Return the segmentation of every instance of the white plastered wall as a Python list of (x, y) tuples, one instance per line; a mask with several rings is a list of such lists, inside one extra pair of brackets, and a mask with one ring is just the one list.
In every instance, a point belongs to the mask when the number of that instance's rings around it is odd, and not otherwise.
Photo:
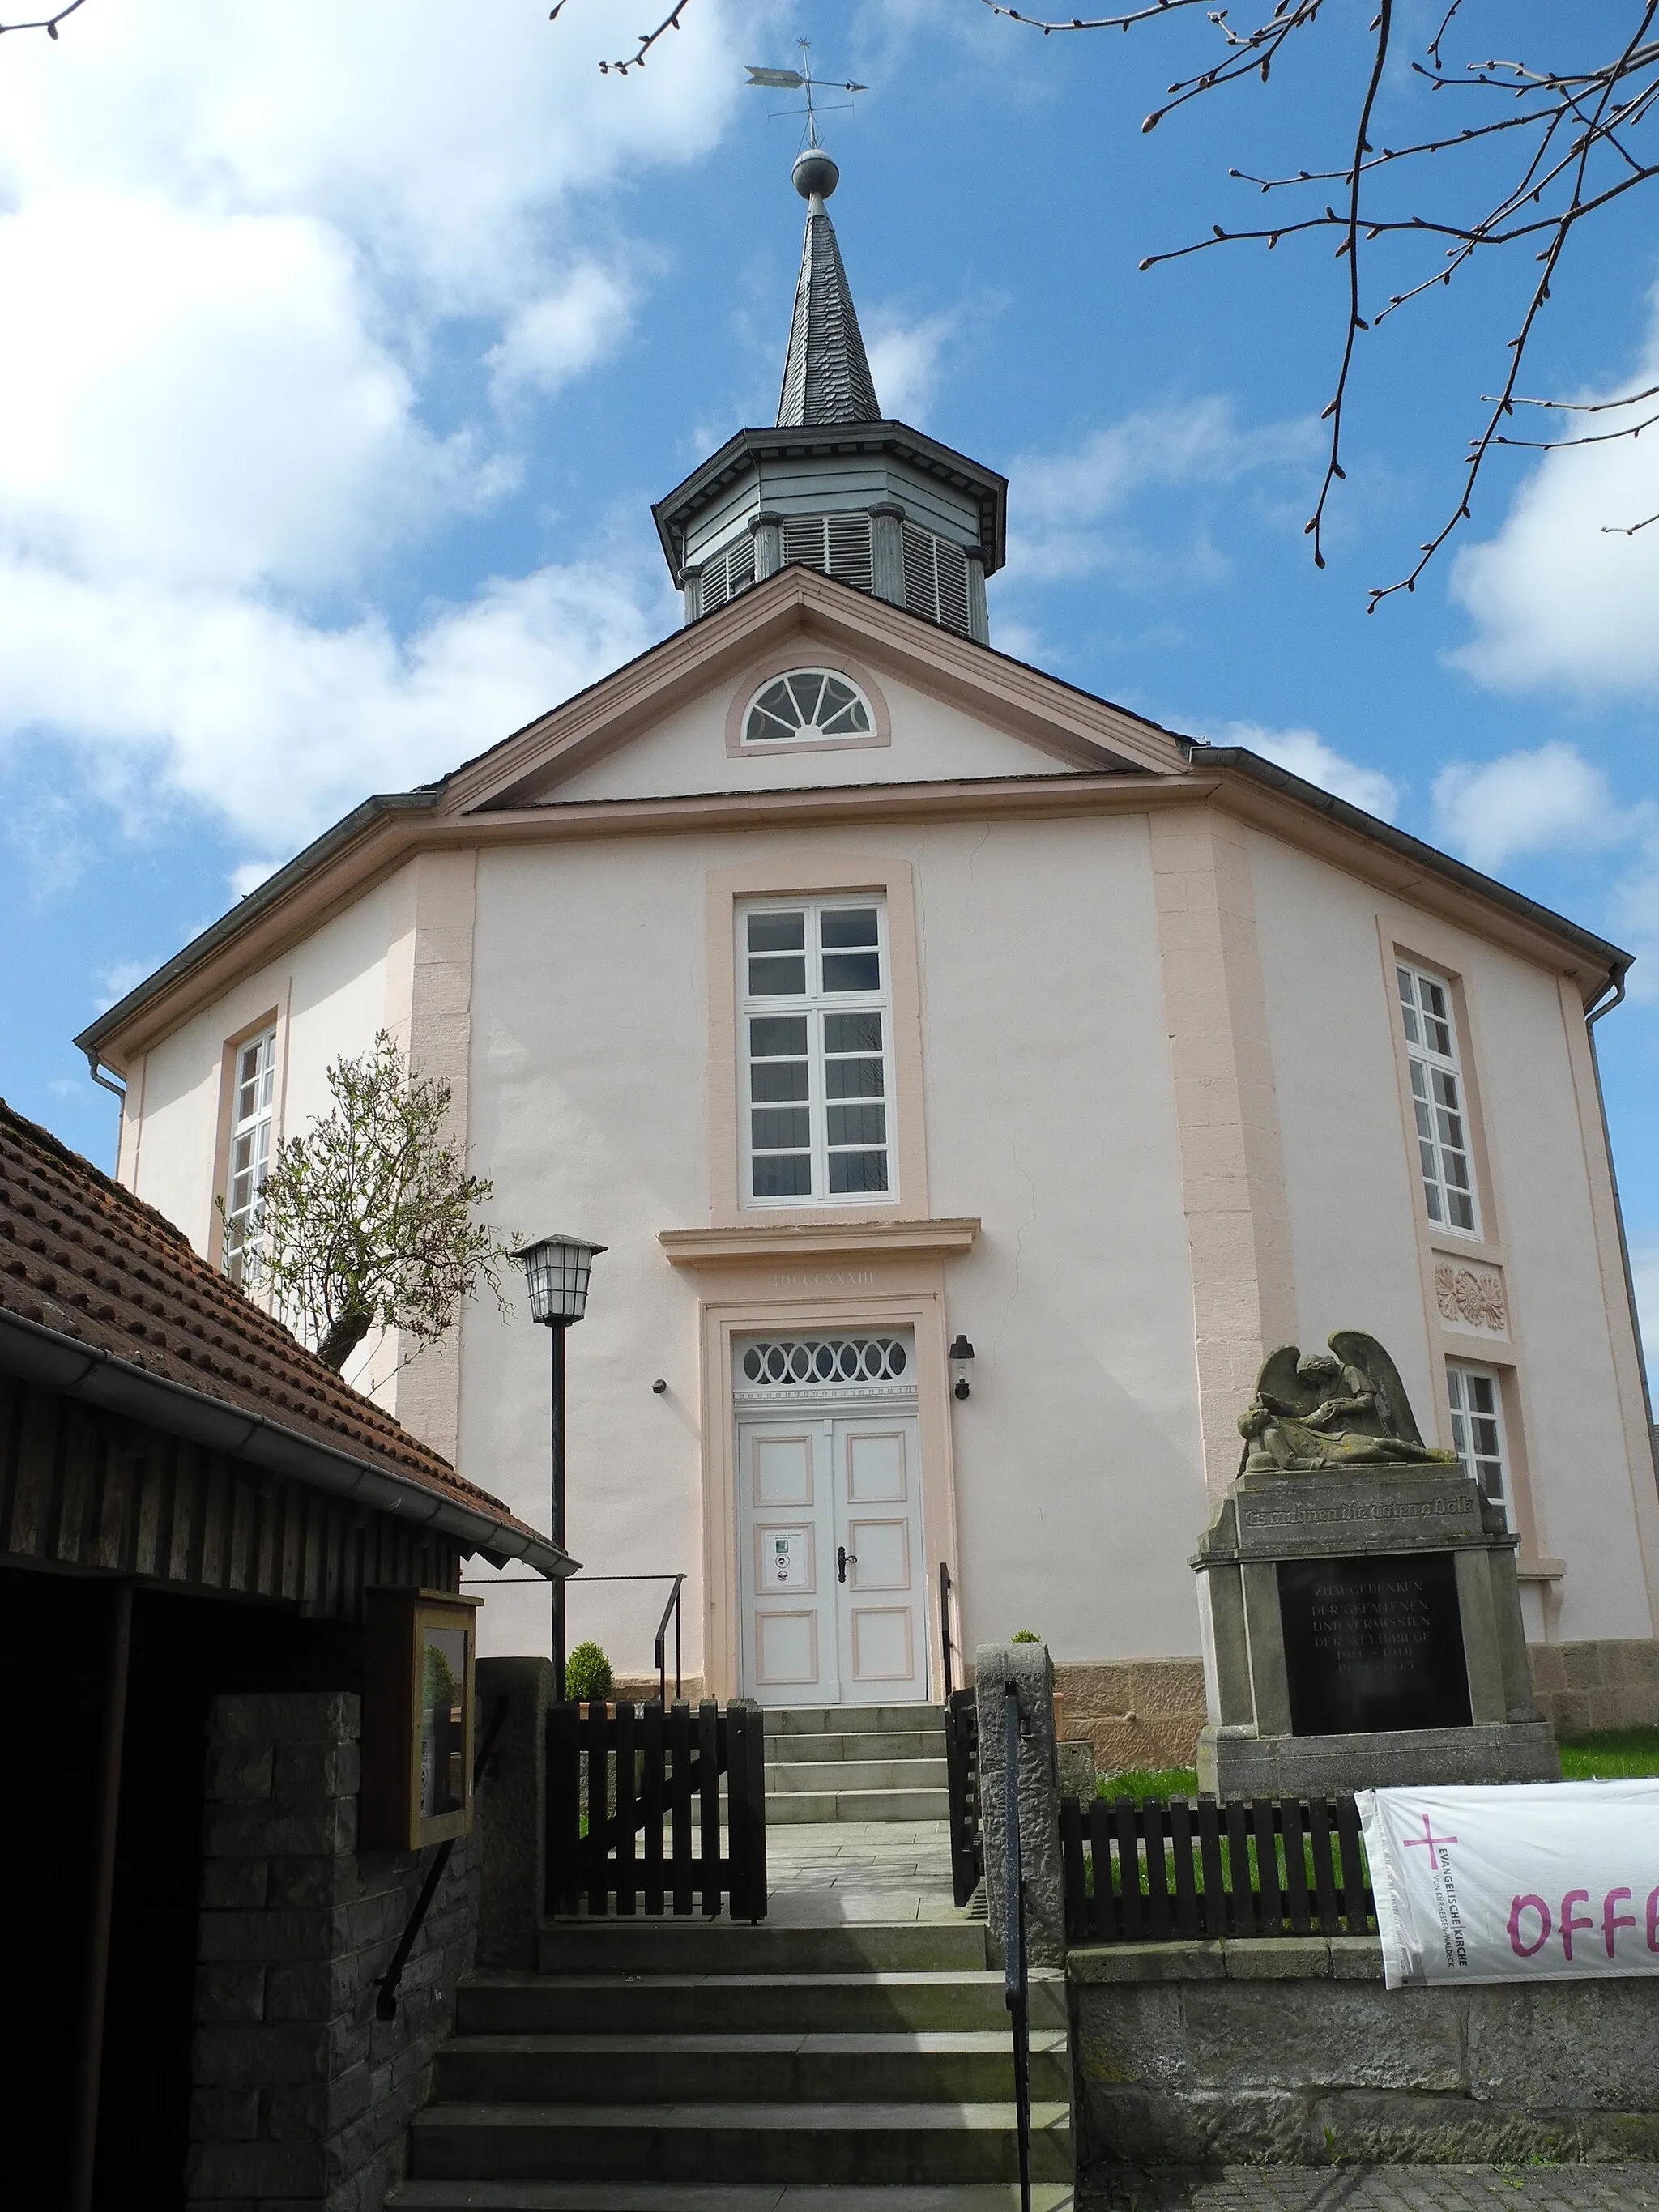
[[(846, 664), (878, 687), (891, 718), (892, 742), (822, 751), (789, 748), (732, 756), (726, 749), (728, 715), (734, 696), (745, 702), (762, 667), (769, 668), (779, 659), (775, 653), (744, 678), (722, 683), (611, 754), (576, 769), (550, 788), (546, 796), (561, 803), (732, 791), (815, 788), (829, 786), (1031, 775), (1071, 766), (1024, 740), (988, 726), (916, 687)], [(799, 648), (799, 663), (811, 662), (811, 648)]]
[(1488, 1173), (1486, 1237), (1474, 1251), (1501, 1271), (1511, 1314), (1508, 1331), (1485, 1348), (1492, 1365), (1514, 1368), (1524, 1433), (1518, 1440), (1535, 1521), (1535, 1550), (1567, 1564), (1550, 1606), (1528, 1591), (1528, 1634), (1566, 1639), (1650, 1636), (1656, 1632), (1649, 1588), (1655, 1514), (1650, 1468), (1632, 1463), (1610, 1330), (1623, 1324), (1616, 1300), (1611, 1316), (1594, 1224), (1584, 1149), (1601, 1138), (1581, 1121), (1557, 975), (1372, 890), (1323, 861), (1257, 833), (1250, 841), (1261, 949), (1280, 1116), (1304, 1350), (1339, 1327), (1366, 1329), (1394, 1354), (1425, 1434), (1449, 1445), (1443, 1359), (1482, 1356), (1480, 1341), (1444, 1324), (1422, 1266), (1421, 1188), (1401, 1106), (1390, 950), (1397, 943), (1462, 981), (1465, 1067), (1474, 1078)]
[(387, 933), (386, 890), (372, 890), (274, 962), (252, 973), (150, 1049), (134, 1079), (142, 1084), (143, 1127), (136, 1146), (136, 1193), (174, 1221), (204, 1254), (212, 1247), (216, 1164), (219, 1164), (226, 1045), (274, 1010), (277, 1018), (276, 1132), (292, 1135), (329, 1105), (325, 1067), (338, 1054), (362, 1052), (385, 1019)]
[[(846, 849), (909, 862), (916, 882), (932, 1212), (982, 1220), (973, 1252), (946, 1265), (947, 1327), (975, 1342), (972, 1398), (952, 1409), (963, 1640), (1035, 1626), (1062, 1658), (1195, 1654), (1196, 1615), (1187, 1559), (1204, 1518), (1192, 1353), (1192, 1315), (1144, 818), (848, 830)], [(708, 872), (799, 851), (799, 831), (486, 851), (478, 861), (471, 1094), (473, 1166), (495, 1179), (496, 1218), (517, 1231), (568, 1230), (602, 1240), (587, 1318), (568, 1335), (568, 1542), (592, 1572), (686, 1571), (687, 1668), (700, 1665), (701, 1452), (696, 1281), (664, 1260), (658, 1232), (706, 1225), (709, 1210), (705, 887)], [(547, 1495), (547, 1342), (523, 1316), (509, 1326), (476, 1302), (465, 1318), (459, 1464), (530, 1519), (544, 1522)], [(574, 1589), (568, 1632), (596, 1635), (622, 1667), (643, 1670), (665, 1586)], [(528, 1584), (493, 1595), (483, 1632), (495, 1649), (545, 1648), (547, 1599)]]

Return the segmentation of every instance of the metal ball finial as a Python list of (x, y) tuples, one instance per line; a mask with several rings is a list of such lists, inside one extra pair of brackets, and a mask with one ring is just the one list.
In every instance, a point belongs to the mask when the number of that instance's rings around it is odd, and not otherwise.
[(833, 193), (839, 181), (840, 173), (836, 163), (822, 147), (811, 146), (802, 150), (796, 157), (792, 170), (792, 180), (796, 190), (803, 198), (809, 200), (815, 197), (826, 198)]

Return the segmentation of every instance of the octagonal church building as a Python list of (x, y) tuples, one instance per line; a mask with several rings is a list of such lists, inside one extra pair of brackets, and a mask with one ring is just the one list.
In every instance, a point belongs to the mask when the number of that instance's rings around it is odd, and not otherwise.
[[(687, 1683), (786, 1706), (913, 1703), (941, 1696), (946, 1656), (1029, 1628), (1054, 1652), (1070, 1734), (1091, 1733), (1103, 1765), (1187, 1764), (1206, 1705), (1194, 1546), (1241, 1459), (1237, 1419), (1268, 1352), (1358, 1328), (1392, 1352), (1425, 1436), (1462, 1453), (1517, 1534), (1525, 1626), (1544, 1710), (1569, 1726), (1659, 1720), (1659, 1497), (1591, 1024), (1621, 998), (1629, 956), (1556, 914), (1244, 750), (1187, 739), (996, 650), (984, 585), (1005, 559), (1005, 478), (881, 412), (830, 214), (834, 164), (815, 155), (796, 165), (809, 214), (776, 423), (733, 434), (653, 510), (684, 623), (631, 663), (489, 745), (432, 787), (370, 798), (99, 1019), (78, 1042), (125, 1084), (118, 1172), (212, 1256), (257, 1230), (259, 1163), (327, 1107), (326, 1067), (389, 1030), (418, 1072), (446, 1079), (472, 1172), (493, 1179), (492, 1223), (514, 1238), (572, 1231), (601, 1243), (586, 1319), (568, 1334), (568, 1475), (569, 1637), (597, 1636), (623, 1676), (644, 1677), (668, 1577), (683, 1572)], [(451, 1337), (422, 1352), (372, 1338), (348, 1370), (422, 1439), (538, 1525), (548, 1505), (549, 1347), (518, 1292), (512, 1317), (475, 1298)], [(474, 1558), (486, 1652), (549, 1650), (546, 1589)]]

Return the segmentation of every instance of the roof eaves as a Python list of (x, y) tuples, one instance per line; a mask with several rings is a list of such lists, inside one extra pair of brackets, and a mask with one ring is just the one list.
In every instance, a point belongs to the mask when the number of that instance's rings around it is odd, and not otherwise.
[(74, 1037), (96, 1075), (100, 1046), (126, 1026), (135, 1014), (268, 911), (321, 866), (360, 838), (387, 815), (434, 811), (441, 801), (443, 786), (438, 783), (405, 793), (373, 795), (315, 840)]
[(1195, 738), (1180, 741), (1194, 767), (1236, 771), (1346, 828), (1579, 949), (1618, 982), (1636, 957), (1550, 908), (1287, 769), (1243, 747), (1211, 745)]
[(550, 1580), (563, 1579), (578, 1570), (566, 1551), (526, 1525), (489, 1511), (486, 1505), (446, 1494), (428, 1483), (311, 1439), (264, 1415), (196, 1389), (9, 1311), (0, 1310), (0, 1368), (43, 1388), (86, 1401), (173, 1435), (390, 1515), (428, 1525), (499, 1564), (516, 1559)]

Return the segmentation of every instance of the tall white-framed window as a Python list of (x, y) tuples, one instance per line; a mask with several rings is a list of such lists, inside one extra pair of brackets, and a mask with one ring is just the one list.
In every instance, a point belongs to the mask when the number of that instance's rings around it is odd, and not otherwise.
[(1460, 1362), (1447, 1362), (1447, 1382), (1454, 1444), (1465, 1472), (1475, 1476), (1485, 1496), (1503, 1507), (1506, 1521), (1512, 1522), (1509, 1462), (1503, 1421), (1501, 1380), (1493, 1370)]
[(738, 988), (743, 1082), (744, 1188), (750, 1206), (836, 1203), (894, 1190), (889, 952), (884, 901), (864, 894), (750, 902), (738, 909)]
[(1407, 1042), (1415, 1126), (1426, 1208), (1430, 1219), (1438, 1226), (1475, 1236), (1480, 1230), (1457, 1036), (1449, 988), (1445, 981), (1407, 963), (1396, 963), (1397, 986)]
[(235, 1048), (230, 1139), (226, 1188), (223, 1196), (225, 1270), (234, 1282), (246, 1288), (261, 1237), (264, 1188), (269, 1169), (273, 1134), (276, 1030), (274, 1027), (242, 1042)]

